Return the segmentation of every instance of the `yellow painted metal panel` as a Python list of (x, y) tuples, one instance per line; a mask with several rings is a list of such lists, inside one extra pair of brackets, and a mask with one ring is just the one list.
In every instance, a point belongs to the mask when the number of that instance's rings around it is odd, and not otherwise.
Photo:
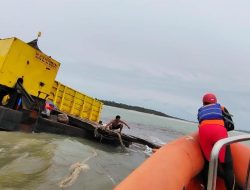
[(38, 96), (41, 91), (40, 98), (45, 98), (50, 92), (59, 68), (60, 63), (38, 50), (34, 48), (22, 41), (16, 38), (10, 38), (6, 39), (0, 40), (0, 84), (10, 87), (14, 87), (16, 83), (18, 78), (23, 78), (24, 83), (23, 84), (28, 93), (34, 96)]
[(8, 55), (10, 48), (14, 40), (14, 38), (12, 38), (8, 39), (0, 40), (0, 72), (1, 72), (3, 65), (3, 64), (5, 60)]
[(24, 83), (23, 84), (28, 93), (34, 96), (38, 96), (39, 92), (42, 92), (39, 97), (42, 98), (46, 98), (46, 94), (50, 95), (49, 99), (50, 99), (56, 104), (58, 108), (67, 113), (73, 115), (93, 121), (97, 122), (99, 120), (103, 104), (99, 101), (95, 99), (64, 85), (54, 79), (60, 66), (60, 63), (38, 50), (34, 48), (22, 41), (16, 38), (9, 38), (7, 39), (0, 39), (0, 84), (12, 88), (16, 83), (19, 78), (23, 78)]
[(103, 103), (93, 98), (75, 90), (57, 81), (55, 81), (51, 90), (50, 95), (48, 99), (54, 102), (58, 108), (62, 111), (75, 116), (82, 118), (87, 119), (91, 121), (98, 122), (100, 117), (103, 104)]

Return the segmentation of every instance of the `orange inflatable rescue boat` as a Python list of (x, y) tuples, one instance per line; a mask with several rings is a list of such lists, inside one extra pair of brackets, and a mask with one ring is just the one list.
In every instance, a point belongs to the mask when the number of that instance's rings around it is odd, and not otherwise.
[[(115, 190), (184, 190), (201, 190), (201, 182), (198, 175), (201, 171), (204, 164), (204, 160), (197, 138), (197, 134), (185, 136), (180, 138), (165, 145), (158, 150), (136, 169), (115, 188)], [(250, 158), (250, 148), (247, 146), (239, 143), (230, 144), (233, 158), (233, 165), (237, 183), (243, 187), (245, 187)], [(218, 177), (216, 189), (219, 190), (225, 190), (224, 181), (219, 178)]]

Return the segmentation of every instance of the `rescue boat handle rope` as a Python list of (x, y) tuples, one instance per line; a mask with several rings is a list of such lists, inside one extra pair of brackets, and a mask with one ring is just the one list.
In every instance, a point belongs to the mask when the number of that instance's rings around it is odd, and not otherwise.
[(58, 186), (62, 189), (63, 189), (70, 186), (76, 181), (79, 176), (81, 172), (81, 171), (85, 171), (89, 169), (89, 166), (85, 163), (92, 158), (96, 157), (97, 155), (96, 151), (94, 150), (92, 150), (93, 154), (88, 157), (81, 162), (77, 162), (71, 165), (69, 171), (70, 169), (70, 174), (67, 176), (62, 180), (58, 183)]

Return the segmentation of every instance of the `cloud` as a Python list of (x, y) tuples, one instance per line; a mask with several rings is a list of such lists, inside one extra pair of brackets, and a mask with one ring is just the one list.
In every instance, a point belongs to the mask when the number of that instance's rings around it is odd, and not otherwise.
[(249, 2), (245, 0), (199, 1), (194, 0), (186, 1), (165, 1), (161, 0), (153, 1), (148, 0), (136, 1), (129, 0), (123, 1), (112, 0), (108, 1), (96, 0), (42, 0), (35, 1), (29, 0), (10, 0), (2, 3), (0, 38), (16, 36), (26, 41), (34, 39), (37, 32), (42, 30), (42, 38), (38, 41), (41, 49), (62, 63), (58, 76), (59, 80), (66, 84), (98, 98), (113, 100), (124, 103), (137, 105), (158, 110), (174, 116), (195, 120), (197, 109), (200, 105), (201, 96), (206, 92), (212, 92), (216, 93), (221, 103), (227, 106), (235, 116), (238, 128), (247, 129), (246, 125), (250, 111), (249, 97), (250, 93), (250, 60), (249, 53), (250, 49)]

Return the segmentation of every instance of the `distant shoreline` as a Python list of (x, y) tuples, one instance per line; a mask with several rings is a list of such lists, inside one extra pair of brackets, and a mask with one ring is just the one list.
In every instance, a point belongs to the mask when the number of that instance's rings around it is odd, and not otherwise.
[[(171, 118), (183, 121), (194, 123), (198, 123), (199, 122), (191, 121), (184, 119), (168, 115), (164, 113), (150, 109), (144, 108), (143, 107), (127, 105), (122, 103), (118, 103), (113, 101), (103, 100), (98, 100), (104, 103), (104, 105), (109, 106), (120, 108), (126, 109), (128, 110), (132, 110), (144, 113), (153, 114), (159, 116), (170, 118)], [(242, 130), (235, 129), (235, 131), (243, 132), (246, 133), (250, 133), (250, 131)]]
[(144, 113), (153, 114), (159, 116), (170, 118), (181, 120), (183, 121), (195, 123), (194, 121), (191, 121), (176, 117), (168, 115), (164, 113), (154, 110), (141, 107), (137, 106), (133, 106), (121, 103), (118, 103), (113, 101), (103, 100), (98, 100), (104, 103), (104, 105), (120, 108), (126, 109), (128, 110), (132, 110)]
[(250, 131), (242, 130), (235, 129), (237, 130), (234, 131), (242, 132), (250, 134)]

